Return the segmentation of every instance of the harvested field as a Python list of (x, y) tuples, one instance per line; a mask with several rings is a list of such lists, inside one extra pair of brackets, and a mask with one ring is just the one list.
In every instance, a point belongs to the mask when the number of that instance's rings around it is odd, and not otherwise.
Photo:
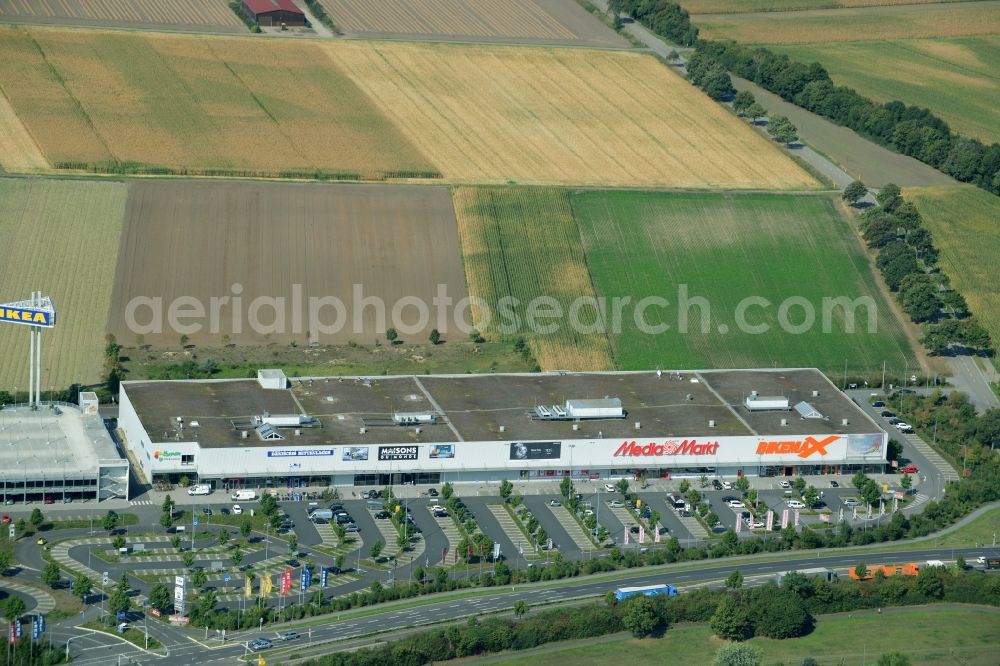
[(941, 251), (940, 265), (951, 280), (952, 285), (965, 297), (972, 311), (991, 334), (994, 344), (1000, 340), (1000, 278), (997, 271), (997, 258), (1000, 254), (1000, 231), (997, 226), (1000, 219), (1000, 199), (976, 187), (965, 185), (958, 187), (918, 188), (905, 190), (905, 196), (915, 204), (928, 227), (932, 232), (935, 246)]
[(1000, 33), (1000, 0), (937, 4), (895, 5), (880, 7), (863, 7), (844, 9), (824, 9), (789, 12), (769, 12), (734, 14), (702, 14), (695, 21), (703, 38), (714, 39), (727, 38), (742, 42), (768, 44), (790, 44), (861, 41), (987, 35)]
[[(914, 367), (913, 355), (902, 328), (878, 290), (869, 261), (850, 224), (840, 216), (831, 197), (820, 195), (594, 192), (580, 192), (571, 196), (573, 211), (579, 223), (595, 292), (606, 299), (629, 298), (631, 304), (612, 338), (616, 361), (621, 368), (816, 367), (829, 372), (844, 372), (845, 360), (852, 374), (880, 371), (884, 360), (892, 367)], [(868, 299), (872, 307), (824, 305), (824, 299)], [(644, 298), (666, 298), (666, 304), (650, 303), (644, 312), (637, 306)], [(640, 313), (651, 328), (643, 330), (635, 319)], [(854, 315), (854, 331), (850, 332), (848, 312)], [(816, 317), (809, 325), (809, 311)]]
[[(548, 333), (533, 332), (526, 323), (526, 312), (533, 299), (549, 296), (566, 314), (575, 299), (594, 297), (576, 222), (573, 218), (567, 194), (563, 191), (538, 188), (458, 188), (453, 194), (470, 296), (483, 302), (487, 308), (473, 308), (473, 319), (478, 329), (488, 338), (498, 340), (525, 337), (542, 369), (600, 370), (613, 368), (608, 341), (603, 333), (581, 332), (573, 329), (565, 316), (558, 319), (556, 329)], [(587, 328), (595, 322), (594, 309), (590, 307), (580, 310), (580, 321)], [(512, 316), (501, 317), (499, 303), (507, 298)], [(514, 325), (515, 316), (521, 325)]]
[[(0, 179), (0, 235), (5, 240), (0, 249), (0, 300), (5, 302), (26, 299), (32, 291), (39, 290), (52, 297), (57, 311), (57, 325), (43, 334), (43, 390), (62, 389), (75, 382), (91, 383), (99, 380), (103, 363), (104, 337), (126, 197), (126, 186), (122, 184), (34, 179)], [(0, 354), (5, 360), (0, 369), (0, 385), (9, 390), (16, 386), (26, 389), (28, 381), (28, 332), (25, 327), (6, 324), (0, 327)]]
[(480, 41), (530, 42), (535, 43), (574, 43), (601, 46), (628, 47), (628, 42), (595, 19), (574, 0), (444, 0), (384, 0), (374, 3), (369, 0), (320, 0), (335, 24), (345, 33), (380, 37), (403, 36), (409, 38), (458, 39), (473, 39)]
[(0, 0), (0, 22), (17, 22), (43, 24), (165, 29), (239, 33), (247, 31), (246, 27), (229, 7), (226, 0), (117, 0)]
[(48, 163), (35, 142), (21, 122), (5, 97), (0, 93), (0, 168), (10, 172), (29, 172), (45, 170), (49, 168)]
[(471, 183), (579, 184), (713, 188), (808, 188), (820, 185), (779, 149), (651, 56), (621, 51), (598, 51), (569, 49), (386, 42), (364, 44), (348, 42), (325, 46), (329, 54), (451, 182)]
[(0, 88), (54, 167), (90, 169), (94, 171), (374, 179), (397, 175), (432, 174), (425, 159), (312, 42), (31, 28), (0, 28), (0, 59), (11, 65), (0, 69)]
[(855, 42), (844, 44), (817, 44), (780, 47), (774, 49), (802, 62), (820, 61), (830, 73), (835, 83), (854, 88), (864, 95), (881, 102), (899, 100), (911, 105), (929, 108), (958, 132), (991, 143), (1000, 139), (1000, 74), (996, 71), (1000, 59), (1000, 35), (987, 37), (879, 42)]
[[(164, 314), (161, 330), (143, 333), (145, 345), (178, 347), (182, 332), (197, 345), (296, 343), (304, 346), (311, 334), (322, 344), (371, 343), (394, 325), (406, 342), (426, 342), (431, 328), (438, 328), (447, 340), (467, 337), (450, 326), (452, 306), (445, 307), (446, 324), (439, 323), (433, 300), (440, 284), (457, 303), (466, 294), (454, 214), (449, 193), (444, 187), (294, 184), (224, 181), (131, 182), (108, 328), (125, 344), (136, 344), (138, 328), (128, 326), (128, 304), (134, 297), (162, 298), (162, 309), (145, 306), (135, 311), (134, 322), (150, 325), (155, 310)], [(204, 315), (180, 322), (199, 324), (201, 329), (186, 331), (170, 323), (166, 315), (172, 301), (189, 296), (204, 307)], [(310, 298), (337, 298), (346, 308), (341, 312), (333, 301), (317, 312), (324, 329), (310, 322)], [(416, 308), (408, 306), (395, 316), (392, 309), (412, 297), (432, 307), (429, 320), (421, 326)], [(355, 285), (360, 285), (361, 297), (384, 302), (384, 321), (379, 321), (377, 305), (355, 299)]]
[(770, 12), (861, 7), (871, 7), (895, 5), (940, 4), (952, 2), (964, 2), (969, 0), (686, 0), (682, 5), (690, 14)]

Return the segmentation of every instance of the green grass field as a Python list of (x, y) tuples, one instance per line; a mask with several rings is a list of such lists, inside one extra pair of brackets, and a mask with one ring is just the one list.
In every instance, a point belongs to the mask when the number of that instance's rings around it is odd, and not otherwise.
[(1000, 36), (992, 36), (926, 40), (907, 40), (880, 42), (857, 42), (830, 44), (813, 44), (773, 47), (777, 51), (804, 62), (819, 61), (825, 66), (836, 83), (854, 88), (864, 95), (881, 102), (899, 100), (909, 104), (928, 108), (948, 122), (954, 130), (988, 143), (1000, 140), (1000, 72), (996, 69), (1000, 58)]
[(989, 331), (995, 343), (1000, 340), (1000, 282), (997, 278), (996, 258), (1000, 256), (1000, 233), (996, 222), (1000, 219), (1000, 199), (974, 186), (919, 188), (905, 190), (905, 196), (915, 204), (933, 235), (934, 242), (941, 252), (939, 263), (958, 291), (964, 295), (972, 311)]
[[(74, 382), (90, 383), (99, 380), (103, 361), (104, 339), (126, 197), (126, 184), (115, 183), (29, 179), (0, 179), (0, 236), (5, 240), (0, 249), (0, 302), (21, 301), (39, 289), (52, 298), (57, 312), (57, 326), (43, 334), (43, 391), (65, 388)], [(0, 387), (25, 393), (28, 385), (28, 329), (5, 323), (0, 329), (0, 354), (5, 360), (0, 369)]]
[[(908, 655), (915, 666), (962, 664), (966, 666), (995, 666), (1000, 645), (1000, 615), (996, 609), (976, 607), (930, 607), (890, 609), (879, 615), (869, 611), (818, 618), (815, 630), (803, 638), (784, 640), (756, 638), (748, 642), (761, 650), (764, 664), (799, 664), (806, 656), (812, 656), (821, 664), (852, 664), (873, 665), (882, 653), (898, 650)], [(663, 638), (639, 640), (617, 636), (607, 640), (573, 642), (576, 646), (559, 649), (549, 646), (519, 654), (464, 663), (489, 663), (510, 666), (536, 666), (540, 664), (573, 664), (577, 666), (604, 666), (619, 662), (624, 655), (631, 666), (660, 666), (666, 664), (711, 664), (716, 650), (724, 643), (712, 635), (706, 624), (685, 624), (669, 628)]]
[(922, 543), (922, 545), (929, 547), (945, 547), (949, 546), (962, 547), (976, 547), (976, 544), (991, 544), (1000, 531), (1000, 508), (992, 510), (977, 518), (967, 525), (947, 534)]
[[(479, 299), (490, 307), (473, 310), (474, 323), (483, 334), (494, 339), (512, 339), (522, 335), (529, 341), (536, 358), (543, 369), (566, 369), (595, 370), (612, 368), (612, 362), (607, 339), (603, 334), (578, 332), (568, 325), (566, 317), (543, 322), (556, 324), (556, 331), (535, 334), (527, 324), (527, 311), (534, 298), (549, 297), (566, 315), (577, 297), (595, 297), (585, 263), (578, 230), (565, 191), (541, 188), (458, 188), (453, 194), (470, 298)], [(508, 311), (520, 321), (517, 326), (505, 326), (514, 322), (513, 317), (504, 317), (498, 306), (505, 298), (511, 305)], [(589, 308), (580, 312), (580, 321), (589, 325), (595, 321), (594, 310)]]
[[(913, 367), (912, 353), (900, 326), (876, 288), (870, 265), (855, 235), (829, 197), (809, 195), (603, 192), (578, 192), (571, 197), (574, 214), (580, 225), (588, 265), (598, 297), (630, 297), (632, 305), (647, 297), (666, 297), (670, 306), (646, 309), (646, 322), (670, 327), (660, 334), (643, 334), (629, 308), (612, 340), (617, 363), (623, 369), (651, 368), (776, 367), (814, 366), (835, 373), (843, 372), (846, 360), (849, 372), (873, 372), (884, 363), (902, 366), (904, 359)], [(824, 298), (870, 299), (870, 308), (856, 308), (855, 333), (846, 333), (844, 308), (824, 308)], [(688, 300), (703, 296), (709, 308), (680, 307), (681, 290), (686, 287)], [(738, 327), (738, 305), (762, 298), (743, 312), (743, 321), (755, 328)], [(813, 311), (816, 322), (805, 331), (793, 332), (806, 323), (806, 311)], [(782, 319), (792, 326), (792, 333), (782, 329)], [(785, 299), (800, 298), (801, 307)]]

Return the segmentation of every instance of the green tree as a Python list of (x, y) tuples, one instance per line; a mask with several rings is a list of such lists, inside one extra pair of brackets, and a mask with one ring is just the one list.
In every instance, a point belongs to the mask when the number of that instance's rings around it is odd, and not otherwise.
[(517, 600), (514, 604), (513, 609), (515, 616), (519, 619), (524, 616), (528, 609), (526, 602), (522, 600)]
[(803, 501), (809, 509), (815, 508), (819, 501), (819, 495), (818, 491), (814, 486), (809, 485), (802, 494)]
[(956, 569), (960, 572), (964, 572), (967, 568), (967, 563), (964, 555), (960, 554), (956, 558)]
[(869, 572), (867, 565), (863, 562), (859, 562), (854, 568), (854, 572), (858, 579), (863, 579), (867, 577)]
[(756, 124), (759, 119), (765, 117), (767, 113), (763, 106), (759, 103), (755, 101), (745, 110), (744, 116), (749, 119), (752, 124)]
[(683, 479), (680, 483), (678, 487), (679, 492), (683, 495), (687, 493), (690, 489), (690, 484), (687, 479)]
[(877, 666), (911, 666), (911, 661), (907, 655), (898, 651), (892, 651), (894, 652), (884, 653), (878, 657)]
[(287, 542), (289, 551), (293, 556), (298, 552), (298, 546), (297, 537), (294, 533), (290, 534)]
[(802, 636), (811, 631), (813, 619), (801, 598), (788, 589), (768, 585), (756, 588), (752, 592), (751, 613), (754, 619), (755, 634), (775, 639), (783, 639)]
[(340, 570), (342, 570), (345, 562), (345, 556), (342, 554), (338, 554), (335, 559), (335, 566)]
[(162, 512), (166, 514), (172, 514), (175, 504), (170, 495), (168, 493), (164, 498), (162, 505)]
[(185, 567), (189, 568), (193, 566), (195, 559), (195, 553), (191, 551), (187, 551), (182, 554), (182, 561)]
[(446, 502), (454, 495), (454, 488), (450, 482), (447, 482), (442, 485), (441, 491), (441, 495)]
[(33, 526), (37, 528), (43, 523), (44, 523), (45, 519), (40, 509), (34, 508), (30, 515), (29, 521)]
[(132, 589), (126, 573), (123, 573), (120, 578), (117, 584), (117, 588), (122, 589), (127, 593)]
[(207, 617), (213, 613), (217, 604), (217, 593), (213, 590), (208, 590), (199, 594), (198, 603), (199, 611), (203, 617)]
[(505, 502), (508, 501), (513, 491), (513, 484), (505, 479), (501, 481), (499, 490), (501, 498), (504, 499)]
[(761, 666), (761, 653), (758, 647), (745, 644), (731, 644), (720, 647), (717, 651), (713, 662), (713, 666)]
[(860, 493), (864, 501), (869, 505), (875, 506), (878, 502), (881, 495), (881, 490), (878, 484), (873, 480), (869, 479), (861, 489)]
[(101, 523), (104, 530), (108, 532), (113, 532), (117, 528), (119, 520), (118, 515), (114, 512), (109, 510), (103, 518)]
[(196, 589), (202, 589), (207, 583), (207, 575), (203, 569), (197, 569), (192, 575), (192, 583)]
[(725, 596), (718, 604), (710, 622), (711, 630), (719, 637), (726, 640), (742, 641), (751, 637), (753, 633), (753, 623), (745, 607), (736, 596)]
[(623, 478), (618, 481), (615, 485), (617, 490), (623, 495), (627, 495), (629, 490), (629, 484), (628, 480)]
[(112, 546), (117, 550), (126, 547), (126, 540), (124, 536), (118, 534), (112, 541)]
[(710, 529), (714, 529), (720, 523), (719, 519), (717, 515), (714, 511), (709, 511), (704, 518), (706, 523)]
[(0, 551), (0, 574), (5, 573), (10, 567), (12, 563), (12, 553), (7, 551)]
[(944, 584), (942, 579), (943, 569), (936, 567), (926, 567), (919, 570), (916, 587), (919, 592), (926, 597), (931, 598), (941, 598), (944, 594)]
[(740, 476), (736, 482), (736, 486), (742, 493), (746, 493), (750, 486), (749, 479), (745, 476)]
[(171, 592), (164, 584), (159, 583), (152, 588), (149, 595), (150, 604), (156, 609), (161, 612), (166, 611), (170, 606), (173, 600)]
[(346, 529), (343, 525), (339, 524), (334, 527), (334, 532), (338, 539), (338, 543), (342, 544), (346, 538)]
[(82, 603), (90, 594), (93, 588), (93, 584), (90, 578), (83, 574), (79, 574), (74, 580), (71, 588), (73, 595), (80, 599)]
[(855, 180), (846, 187), (842, 194), (842, 199), (851, 205), (855, 204), (866, 196), (868, 191), (866, 186), (861, 180)]
[(752, 93), (744, 90), (736, 93), (733, 100), (733, 108), (737, 115), (742, 117), (746, 115), (746, 112), (756, 101)]
[(643, 595), (639, 595), (629, 599), (622, 620), (625, 629), (632, 632), (633, 636), (640, 638), (647, 636), (654, 632), (660, 624), (661, 620), (654, 606), (652, 599)]
[(130, 600), (128, 596), (128, 591), (117, 586), (112, 592), (108, 600), (109, 610), (111, 614), (115, 615), (119, 612), (126, 612), (130, 606)]
[(725, 584), (726, 587), (734, 590), (739, 589), (743, 586), (744, 577), (739, 570), (733, 570), (726, 579)]
[(869, 479), (862, 471), (858, 471), (852, 478), (852, 486), (860, 490), (865, 483)]
[(798, 140), (797, 130), (787, 117), (783, 116), (776, 116), (771, 118), (767, 128), (768, 133), (776, 140), (786, 144), (790, 144)]
[(568, 499), (572, 495), (573, 491), (573, 483), (570, 477), (564, 476), (560, 484), (560, 491), (564, 499)]
[(170, 513), (165, 512), (161, 514), (160, 521), (161, 526), (165, 528), (165, 529), (169, 529), (172, 525), (173, 521)]
[(252, 521), (248, 518), (244, 518), (240, 525), (240, 533), (243, 538), (246, 539), (249, 537), (252, 532)]
[(231, 559), (234, 567), (239, 568), (243, 560), (243, 551), (238, 547), (232, 551), (231, 555)]
[(912, 480), (911, 475), (907, 474), (903, 474), (900, 480), (900, 484), (904, 491), (908, 491), (912, 485)]
[(260, 500), (260, 506), (263, 514), (269, 517), (275, 514), (278, 509), (277, 500), (269, 493), (264, 493)]
[(386, 339), (393, 345), (398, 338), (398, 333), (395, 328), (389, 327), (385, 334)]
[(797, 476), (794, 481), (793, 485), (796, 491), (801, 495), (806, 487), (806, 482), (803, 476)]
[(901, 190), (899, 186), (893, 183), (886, 183), (878, 192), (876, 196), (876, 200), (881, 207), (890, 211), (898, 204), (901, 196)]
[(58, 565), (54, 562), (50, 561), (45, 566), (42, 571), (41, 576), (42, 582), (51, 587), (54, 588), (58, 586), (61, 580), (61, 571)]
[(435, 328), (430, 332), (429, 339), (432, 345), (438, 345), (441, 339), (441, 335), (439, 331)]
[(12, 595), (5, 601), (4, 612), (4, 616), (10, 623), (22, 617), (26, 611), (26, 607), (22, 599), (16, 595)]
[(711, 98), (718, 101), (727, 99), (733, 96), (736, 92), (729, 74), (725, 67), (720, 64), (714, 66), (706, 73), (701, 82), (701, 86)]
[(377, 541), (370, 546), (369, 551), (370, 555), (373, 560), (377, 560), (382, 551), (384, 547), (384, 542), (380, 540), (381, 541)]
[(181, 545), (182, 540), (180, 536), (175, 534), (175, 535), (171, 537), (170, 542), (174, 549), (179, 549)]

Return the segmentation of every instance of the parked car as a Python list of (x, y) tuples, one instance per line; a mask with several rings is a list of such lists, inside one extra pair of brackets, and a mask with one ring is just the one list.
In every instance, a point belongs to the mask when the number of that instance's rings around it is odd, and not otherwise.
[(353, 523), (348, 523), (345, 527), (345, 532), (352, 533), (356, 533), (360, 532), (360, 528), (356, 524), (352, 522)]
[(896, 425), (900, 423), (903, 423), (902, 419), (897, 418), (893, 417), (895, 418), (891, 418), (887, 421), (892, 425)]
[(661, 536), (669, 534), (669, 530), (667, 527), (661, 526), (659, 529), (659, 533)]
[(722, 483), (723, 489), (728, 490), (732, 490), (734, 486), (732, 482), (728, 481), (723, 481)]
[(604, 486), (605, 491), (610, 492), (616, 492), (616, 489), (614, 485), (609, 483), (605, 483)]
[(10, 515), (3, 515), (2, 518), (2, 524), (6, 525), (10, 524), (12, 520)]
[(789, 508), (796, 509), (802, 509), (806, 508), (805, 503), (799, 500), (793, 499), (792, 500), (788, 500), (787, 504)]
[(894, 425), (897, 429), (904, 433), (909, 433), (913, 431), (913, 429), (911, 425), (902, 421)]
[(909, 464), (900, 468), (900, 472), (906, 474), (917, 474), (919, 470), (915, 465)]
[(205, 507), (207, 508), (203, 508), (202, 512), (204, 516), (210, 517), (213, 515), (213, 511), (211, 508)]
[(235, 515), (241, 515), (243, 512), (242, 508), (239, 504), (235, 504), (232, 508), (232, 513)]
[(885, 407), (885, 402), (881, 400), (877, 400), (872, 403), (873, 407), (880, 408)]
[(596, 515), (595, 514), (594, 510), (590, 509), (586, 509), (582, 512), (585, 517), (587, 516)]
[(54, 499), (50, 496), (45, 496), (44, 499), (44, 504), (52, 504), (54, 503)]
[(717, 479), (713, 479), (711, 483), (714, 490), (721, 490), (723, 487), (722, 483)]
[(430, 488), (428, 491), (428, 495), (431, 497), (437, 497), (439, 496), (439, 492), (434, 488)]
[(42, 546), (46, 545), (48, 543), (46, 539), (44, 538), (41, 538), (37, 539), (36, 544)]
[(891, 418), (895, 416), (895, 414), (891, 411), (887, 410), (883, 410), (880, 412), (880, 416), (884, 418)]
[(442, 509), (433, 512), (434, 517), (439, 518), (444, 518), (448, 517), (448, 514), (446, 510)]
[(630, 533), (634, 534), (638, 534), (640, 530), (640, 526), (634, 525), (630, 527)]
[(729, 501), (728, 500), (727, 505), (731, 508), (742, 508), (745, 506), (743, 502), (739, 500), (733, 499)]
[(833, 488), (838, 488), (840, 487), (838, 482), (835, 480), (831, 480), (830, 483), (830, 487)]
[(739, 498), (734, 496), (728, 495), (721, 498), (723, 503), (727, 503), (733, 501), (739, 501)]
[(612, 508), (624, 508), (624, 503), (620, 501), (616, 500), (615, 500), (608, 502), (608, 506)]
[(374, 518), (381, 520), (390, 519), (391, 515), (388, 511), (382, 510), (374, 514)]
[(847, 498), (843, 498), (842, 502), (845, 506), (850, 507), (860, 506), (861, 504), (860, 500), (852, 497)]
[(784, 489), (788, 489), (792, 487), (792, 484), (787, 480), (783, 480), (779, 481), (779, 486)]
[(550, 500), (547, 504), (551, 507), (557, 507), (561, 506), (561, 502), (558, 500)]

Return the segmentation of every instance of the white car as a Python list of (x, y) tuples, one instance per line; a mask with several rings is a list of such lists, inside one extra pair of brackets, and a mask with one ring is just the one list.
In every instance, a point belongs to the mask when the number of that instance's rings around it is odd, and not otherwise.
[(616, 500), (615, 500), (608, 502), (608, 506), (612, 508), (624, 508), (624, 503), (620, 501)]
[(584, 517), (589, 516), (595, 515), (595, 514), (594, 510), (590, 509), (586, 509), (583, 513)]
[(744, 508), (745, 506), (743, 502), (739, 500), (729, 500), (726, 505), (732, 508)]
[(433, 512), (441, 512), (446, 511), (444, 507), (438, 504), (435, 504), (429, 508)]
[(791, 488), (792, 484), (788, 481), (787, 480), (783, 480), (779, 482), (779, 486), (784, 489), (788, 489)]
[(752, 525), (750, 525), (748, 520), (748, 526), (753, 528), (754, 529), (761, 529), (765, 528), (766, 525), (764, 521), (757, 520), (759, 521), (755, 521)]
[(913, 429), (911, 425), (904, 422), (900, 422), (896, 424), (895, 423), (895, 427), (902, 432), (909, 433), (913, 431)]
[(976, 563), (980, 565), (985, 565), (986, 563), (986, 557), (984, 556), (978, 556), (976, 559)]
[(788, 507), (794, 509), (802, 509), (806, 508), (805, 503), (799, 500), (792, 499), (787, 502)]
[(616, 492), (616, 487), (612, 484), (609, 483), (604, 485), (604, 489), (608, 492)]
[(723, 481), (722, 484), (723, 489), (727, 490), (731, 490), (734, 487), (732, 482), (728, 481)]
[(243, 511), (242, 507), (238, 504), (234, 504), (232, 509), (232, 513), (235, 515), (240, 515), (244, 512)]

